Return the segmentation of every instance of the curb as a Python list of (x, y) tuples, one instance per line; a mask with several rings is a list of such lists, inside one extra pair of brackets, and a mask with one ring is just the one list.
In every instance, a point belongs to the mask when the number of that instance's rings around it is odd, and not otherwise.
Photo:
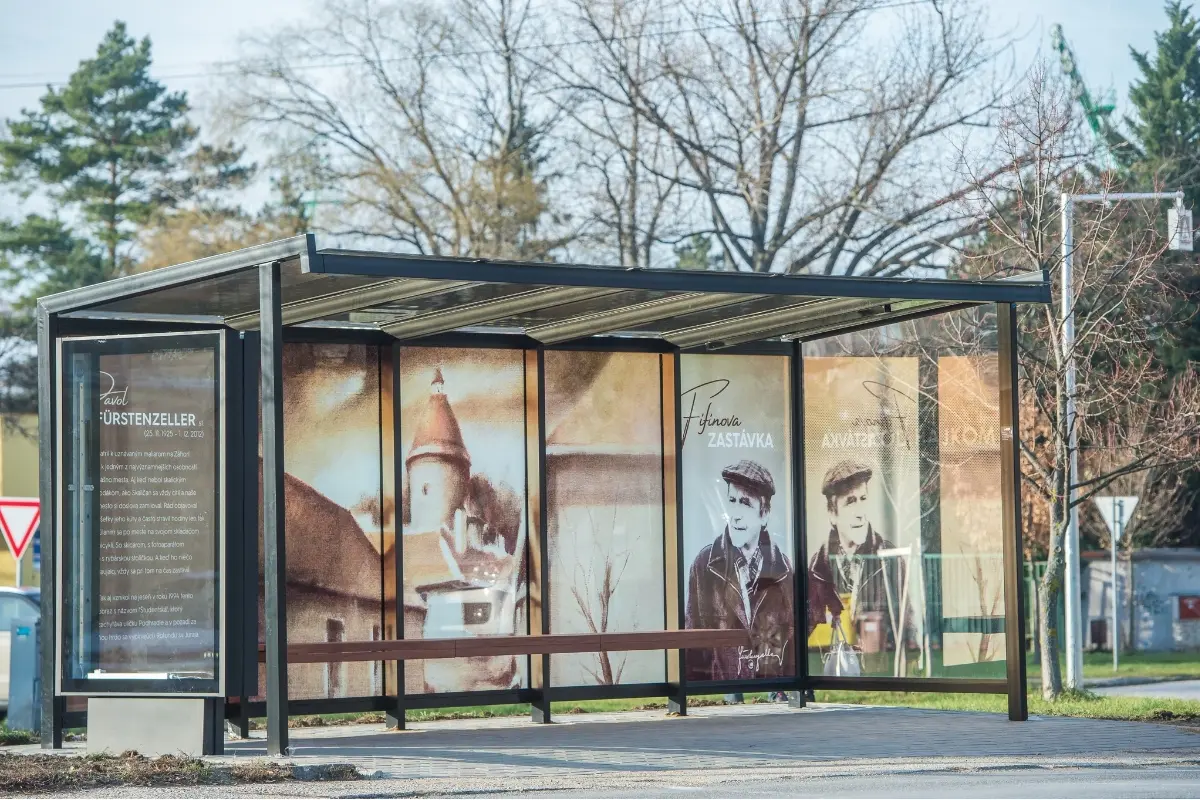
[[(1185, 681), (1195, 681), (1200, 680), (1200, 675), (1191, 674), (1187, 675), (1177, 675), (1153, 677), (1123, 677), (1092, 679), (1084, 679), (1083, 688), (1099, 688), (1123, 686), (1151, 685), (1155, 684)], [(1041, 682), (1040, 678), (1028, 678), (1029, 687), (1041, 687)]]
[(307, 765), (293, 765), (291, 769), (291, 775), (294, 780), (311, 782), (322, 781), (342, 781), (355, 780), (374, 777), (363, 773), (353, 764), (346, 762), (336, 762), (327, 764)]

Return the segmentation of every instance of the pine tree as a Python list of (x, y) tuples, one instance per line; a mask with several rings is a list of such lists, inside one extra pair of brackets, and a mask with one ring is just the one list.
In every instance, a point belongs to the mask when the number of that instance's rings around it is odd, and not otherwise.
[[(120, 21), (102, 39), (95, 57), (82, 61), (63, 89), (48, 88), (36, 110), (25, 110), (18, 119), (7, 121), (7, 131), (0, 139), (0, 178), (26, 197), (37, 196), (49, 200), (61, 214), (78, 222), (69, 251), (88, 250), (87, 259), (42, 258), (46, 252), (61, 253), (65, 223), (31, 217), (9, 230), (23, 232), (19, 248), (8, 247), (7, 273), (29, 290), (24, 302), (49, 291), (96, 282), (124, 274), (133, 264), (131, 247), (138, 230), (160, 207), (172, 205), (171, 178), (198, 132), (186, 119), (188, 105), (185, 93), (172, 93), (150, 77), (151, 40), (134, 40)], [(39, 232), (49, 237), (40, 243), (34, 240)]]
[(102, 281), (127, 273), (135, 263), (134, 242), (139, 230), (155, 213), (174, 204), (180, 164), (199, 133), (186, 120), (188, 107), (185, 93), (172, 93), (150, 77), (151, 45), (148, 37), (136, 42), (118, 21), (101, 41), (94, 57), (82, 61), (63, 88), (48, 88), (36, 108), (0, 125), (0, 181), (21, 199), (36, 207), (50, 206), (48, 213), (29, 213), (22, 219), (0, 221), (0, 416), (32, 410), (36, 403), (33, 307), (37, 297)]
[[(1200, 197), (1200, 22), (1181, 0), (1166, 2), (1167, 28), (1155, 35), (1156, 46), (1152, 54), (1129, 50), (1140, 75), (1130, 86), (1129, 97), (1134, 113), (1124, 119), (1129, 134), (1113, 148), (1133, 187), (1146, 191), (1184, 190), (1186, 206), (1194, 210)], [(1185, 299), (1179, 300), (1176, 319), (1170, 321), (1156, 349), (1170, 376), (1186, 374), (1200, 358), (1200, 274), (1194, 254), (1170, 253), (1163, 258), (1158, 270), (1164, 279), (1174, 281)], [(1182, 477), (1187, 486), (1184, 495), (1191, 497), (1189, 513), (1180, 526), (1179, 543), (1194, 544), (1200, 525), (1200, 471), (1191, 469)], [(1172, 531), (1156, 531), (1159, 535), (1168, 536)]]
[(1131, 134), (1121, 146), (1136, 181), (1148, 187), (1159, 186), (1165, 189), (1184, 188), (1191, 207), (1200, 196), (1200, 22), (1180, 0), (1172, 0), (1166, 4), (1168, 28), (1155, 36), (1156, 48), (1152, 55), (1130, 49), (1141, 76), (1130, 86), (1129, 98), (1135, 113), (1124, 120)]

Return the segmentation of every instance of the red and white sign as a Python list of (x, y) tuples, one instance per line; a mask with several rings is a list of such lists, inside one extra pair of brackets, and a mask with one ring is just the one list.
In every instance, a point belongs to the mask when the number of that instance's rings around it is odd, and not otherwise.
[(0, 529), (14, 558), (19, 560), (32, 540), (40, 519), (40, 504), (38, 498), (0, 498)]
[(1179, 619), (1200, 619), (1200, 596), (1195, 595), (1189, 596), (1182, 595), (1178, 597), (1178, 613)]

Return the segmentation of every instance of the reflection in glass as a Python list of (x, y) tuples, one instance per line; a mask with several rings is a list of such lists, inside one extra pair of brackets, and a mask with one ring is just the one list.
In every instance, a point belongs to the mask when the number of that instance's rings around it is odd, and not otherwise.
[(804, 344), (804, 426), (809, 602), (807, 628), (810, 672), (818, 675), (911, 677), (1004, 677), (1003, 565), (998, 375), (993, 307), (982, 307)]

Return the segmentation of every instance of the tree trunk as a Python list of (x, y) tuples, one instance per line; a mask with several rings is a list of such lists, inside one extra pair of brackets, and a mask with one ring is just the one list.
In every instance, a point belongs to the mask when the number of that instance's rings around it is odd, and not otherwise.
[(1063, 548), (1067, 523), (1060, 504), (1053, 504), (1052, 513), (1050, 545), (1046, 571), (1040, 583), (1039, 601), (1040, 654), (1043, 698), (1054, 701), (1062, 692), (1062, 676), (1059, 661), (1060, 645), (1060, 634), (1058, 628), (1058, 610), (1063, 594), (1063, 586), (1065, 571), (1065, 556)]
[[(1035, 571), (1031, 572), (1032, 599), (1034, 615), (1033, 648), (1033, 656), (1035, 661), (1040, 664), (1040, 655), (1042, 651), (1041, 640), (1043, 627), (1040, 610), (1042, 606), (1041, 599), (1041, 594)], [(1034, 567), (1034, 561), (1030, 559), (1031, 571)]]
[[(1042, 696), (1048, 700), (1054, 700), (1062, 692), (1062, 679), (1058, 657), (1059, 647), (1059, 633), (1057, 627), (1057, 616), (1061, 585), (1058, 581), (1051, 587), (1044, 578), (1039, 587), (1039, 614), (1038, 618), (1040, 638), (1040, 657), (1042, 682)], [(1046, 578), (1050, 575), (1048, 570)]]

